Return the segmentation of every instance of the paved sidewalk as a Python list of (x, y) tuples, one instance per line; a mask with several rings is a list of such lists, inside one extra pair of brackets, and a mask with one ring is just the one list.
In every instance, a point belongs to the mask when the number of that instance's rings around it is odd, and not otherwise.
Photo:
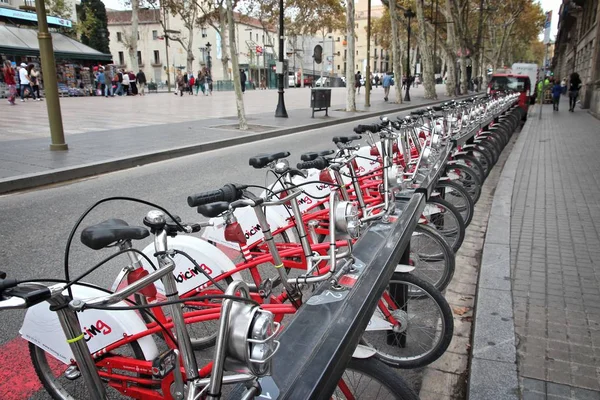
[(564, 110), (555, 113), (545, 105), (540, 122), (534, 115), (522, 133), (523, 148), (518, 167), (513, 194), (511, 224), (511, 270), (517, 351), (518, 371), (522, 379), (523, 399), (600, 399), (600, 122), (581, 109), (572, 114)]
[[(65, 119), (75, 129), (66, 138), (70, 150), (62, 152), (48, 151), (49, 137), (44, 131), (41, 114), (46, 112), (44, 103), (20, 104), (21, 108), (41, 115), (25, 119), (0, 118), (0, 193), (30, 188), (132, 167), (175, 157), (332, 125), (416, 107), (432, 102), (422, 98), (417, 89), (412, 102), (403, 104), (386, 103), (378, 99), (380, 88), (374, 91), (372, 106), (365, 111), (363, 93), (357, 97), (359, 111), (352, 113), (341, 111), (342, 104), (333, 105), (328, 117), (319, 112), (313, 119), (309, 108), (299, 106), (308, 104), (309, 89), (298, 88), (289, 91), (288, 98), (291, 105), (288, 109), (289, 118), (274, 118), (276, 91), (252, 91), (245, 95), (247, 109), (255, 110), (254, 114), (248, 113), (248, 121), (254, 128), (245, 132), (236, 129), (237, 118), (226, 104), (235, 108), (230, 93), (218, 93), (212, 98), (182, 98), (166, 94), (155, 94), (144, 97), (110, 99), (100, 98), (61, 98)], [(28, 128), (30, 139), (9, 140)], [(334, 89), (334, 99), (340, 101), (340, 96), (346, 93), (341, 89)], [(130, 126), (123, 128), (106, 130), (106, 126)], [(1, 107), (1, 113), (17, 108)], [(216, 109), (219, 104), (224, 107), (225, 111)], [(440, 95), (438, 102), (448, 98)], [(86, 132), (88, 127), (94, 127), (94, 131)]]

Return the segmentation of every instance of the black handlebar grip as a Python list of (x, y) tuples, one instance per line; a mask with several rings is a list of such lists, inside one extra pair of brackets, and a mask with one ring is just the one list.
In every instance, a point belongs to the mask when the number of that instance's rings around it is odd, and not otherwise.
[(435, 111), (443, 111), (443, 107), (439, 106), (434, 106), (431, 108)]
[(297, 168), (301, 170), (302, 169), (312, 169), (310, 168), (321, 170), (327, 168), (328, 164), (327, 159), (326, 161), (323, 157), (319, 157), (311, 161), (306, 161), (297, 163)]
[(194, 207), (211, 203), (223, 201), (226, 202), (232, 202), (241, 198), (243, 190), (246, 186), (231, 184), (226, 184), (221, 189), (210, 191), (188, 196), (187, 200), (189, 207)]
[(376, 124), (363, 125), (361, 124), (354, 128), (354, 132), (360, 134), (362, 134), (366, 132), (370, 132), (375, 133), (379, 132), (381, 128), (380, 125)]
[(7, 273), (3, 271), (0, 271), (0, 279), (5, 279), (7, 275)]

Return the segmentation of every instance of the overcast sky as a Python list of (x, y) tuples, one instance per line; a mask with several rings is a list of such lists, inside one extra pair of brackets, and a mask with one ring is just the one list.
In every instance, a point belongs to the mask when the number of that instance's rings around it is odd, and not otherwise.
[[(551, 39), (554, 40), (557, 31), (558, 15), (558, 11), (561, 4), (563, 0), (539, 0), (545, 12), (552, 10), (553, 12)], [(124, 9), (124, 0), (102, 0), (107, 8), (116, 9)], [(381, 2), (378, 0), (373, 0), (372, 4), (378, 4)], [(544, 36), (540, 35), (540, 40)]]

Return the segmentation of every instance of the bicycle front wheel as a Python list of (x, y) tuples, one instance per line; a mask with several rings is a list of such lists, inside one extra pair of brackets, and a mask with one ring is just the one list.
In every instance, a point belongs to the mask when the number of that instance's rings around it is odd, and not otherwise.
[(374, 358), (364, 359), (352, 359), (349, 363), (331, 399), (364, 400), (394, 399), (399, 400), (419, 400), (418, 396), (398, 373), (391, 369), (383, 363)]
[(451, 342), (453, 331), (453, 318), (451, 310), (446, 300), (438, 290), (431, 284), (409, 273), (394, 273), (362, 338), (363, 342), (376, 351), (376, 357), (385, 363), (393, 367), (410, 369), (423, 367), (437, 360), (446, 350)]
[(469, 225), (473, 217), (474, 209), (474, 202), (466, 190), (458, 183), (448, 180), (442, 180), (437, 183), (436, 189), (440, 189), (440, 197), (449, 202), (455, 207), (462, 217), (466, 227)]
[[(66, 373), (68, 366), (59, 361), (39, 347), (29, 342), (30, 356), (35, 372), (49, 395), (55, 400), (78, 400), (91, 398), (89, 390), (86, 386), (81, 376), (72, 375), (68, 378)], [(144, 357), (141, 348), (137, 342), (133, 342), (129, 345), (120, 347), (116, 351), (120, 356), (136, 358), (144, 361)], [(112, 387), (105, 382), (106, 400), (113, 400), (130, 399), (130, 397), (122, 394)], [(128, 374), (134, 377), (149, 377), (138, 374), (119, 371), (126, 375)]]
[[(439, 291), (443, 291), (451, 281), (455, 270), (455, 255), (445, 238), (434, 229), (428, 226), (418, 224), (415, 229), (411, 238), (409, 261), (410, 265), (416, 267), (412, 274), (430, 283)], [(422, 293), (414, 291), (413, 295), (417, 296)]]
[(426, 225), (434, 229), (443, 236), (454, 252), (458, 251), (464, 239), (466, 227), (463, 218), (454, 206), (440, 197), (432, 197), (427, 202), (425, 212), (429, 215), (426, 215), (427, 223)]

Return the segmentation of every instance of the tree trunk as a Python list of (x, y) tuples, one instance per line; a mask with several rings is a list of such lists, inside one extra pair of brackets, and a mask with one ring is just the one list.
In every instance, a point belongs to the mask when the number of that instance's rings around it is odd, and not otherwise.
[(474, 54), (471, 56), (472, 64), (472, 78), (476, 84), (475, 91), (480, 91), (481, 90), (479, 82), (479, 54)]
[(437, 96), (435, 88), (435, 76), (433, 61), (432, 46), (429, 46), (426, 33), (425, 24), (425, 19), (423, 9), (423, 0), (416, 0), (416, 10), (417, 20), (420, 27), (418, 31), (419, 48), (421, 53), (421, 62), (424, 91), (424, 99), (437, 99)]
[(248, 125), (246, 120), (242, 90), (240, 78), (240, 75), (237, 51), (235, 40), (235, 28), (232, 8), (232, 0), (227, 0), (227, 9), (226, 13), (228, 22), (227, 26), (229, 31), (229, 47), (231, 50), (231, 56), (234, 88), (236, 97), (236, 105), (239, 122), (239, 129), (243, 131), (248, 130)]
[[(219, 11), (219, 17), (220, 27), (219, 32), (221, 36), (221, 60), (223, 71), (223, 80), (230, 80), (229, 67), (229, 63), (230, 59), (228, 51), (228, 44), (232, 42), (228, 40), (228, 26), (227, 22), (228, 18), (228, 13), (226, 8), (221, 7)], [(231, 48), (230, 44), (229, 48)]]
[(132, 10), (131, 19), (131, 36), (129, 42), (128, 51), (130, 59), (130, 70), (137, 72), (139, 69), (137, 53), (138, 32), (139, 18), (139, 0), (132, 0), (131, 3)]
[(446, 61), (447, 66), (446, 81), (446, 95), (453, 97), (457, 95), (456, 66), (456, 39), (454, 21), (451, 4), (450, 1), (446, 1), (447, 27), (447, 37), (446, 44), (447, 42)]
[(397, 14), (395, 0), (389, 0), (389, 6), (390, 20), (392, 32), (392, 65), (395, 81), (395, 99), (397, 104), (401, 104), (402, 102), (402, 62), (401, 51), (399, 41), (399, 34), (398, 21), (396, 15)]
[(351, 112), (356, 110), (355, 87), (355, 35), (355, 17), (354, 0), (348, 0), (347, 3), (346, 17), (347, 55), (346, 79), (347, 85), (346, 111)]
[(452, 97), (456, 96), (456, 89), (457, 85), (456, 78), (456, 58), (448, 54), (446, 64), (447, 64), (446, 81), (446, 95)]
[(461, 54), (460, 61), (460, 71), (461, 75), (460, 78), (460, 90), (461, 94), (468, 94), (468, 86), (467, 73), (466, 58), (464, 54)]
[(187, 60), (186, 68), (187, 66), (187, 72), (189, 73), (193, 73), (193, 63), (194, 59), (193, 50), (194, 28), (194, 24), (193, 19), (188, 27), (187, 26), (188, 30), (187, 49), (186, 48), (187, 57), (186, 62)]

